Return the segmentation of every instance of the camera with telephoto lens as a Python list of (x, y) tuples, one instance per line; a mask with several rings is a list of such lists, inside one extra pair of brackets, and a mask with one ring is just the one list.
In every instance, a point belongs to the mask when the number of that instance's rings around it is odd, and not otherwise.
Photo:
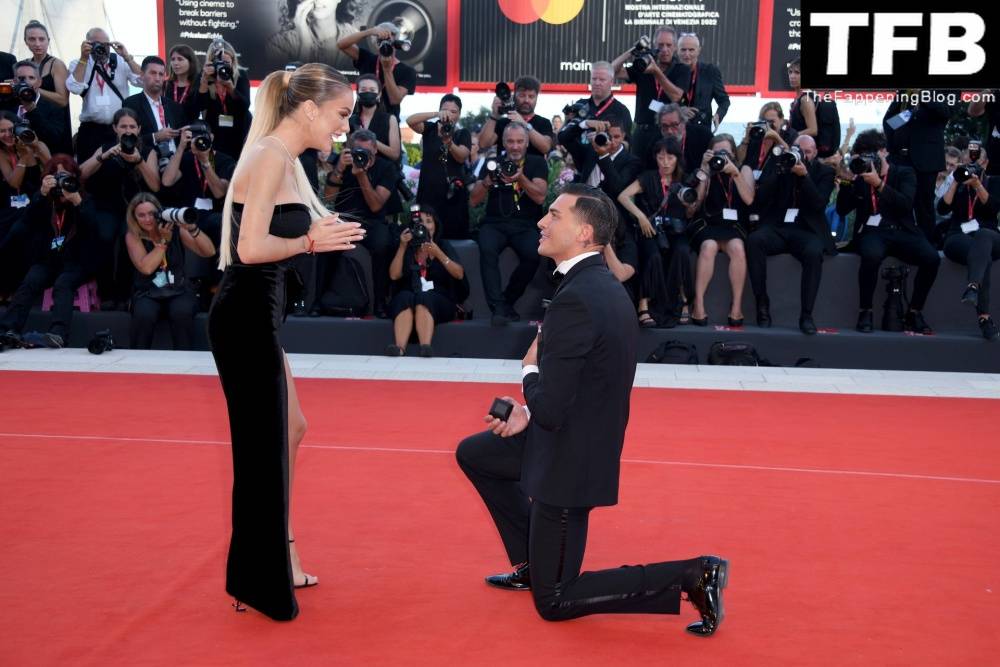
[(430, 232), (422, 222), (420, 204), (415, 204), (411, 206), (410, 224), (408, 228), (412, 235), (409, 245), (412, 247), (418, 247), (430, 241)]
[(119, 141), (119, 146), (122, 153), (131, 155), (136, 151), (139, 141), (138, 135), (128, 133), (120, 136)]
[(353, 147), (350, 152), (353, 164), (356, 167), (363, 170), (367, 168), (371, 159), (371, 154), (367, 149), (359, 147)]
[(18, 100), (22, 104), (26, 105), (35, 102), (38, 94), (34, 88), (29, 83), (22, 81), (10, 85), (10, 95)]
[(789, 173), (794, 167), (802, 162), (802, 156), (801, 149), (797, 146), (792, 146), (786, 149), (780, 146), (776, 146), (772, 149), (772, 153), (776, 158), (777, 169), (779, 173)]
[(954, 170), (953, 174), (955, 181), (962, 185), (974, 176), (981, 178), (983, 171), (981, 165), (974, 163), (970, 163), (972, 164), (960, 165)]
[(651, 48), (651, 43), (648, 36), (642, 35), (630, 51), (631, 60), (626, 66), (636, 74), (643, 73), (657, 55), (657, 51)]
[(412, 44), (410, 40), (400, 39), (395, 39), (393, 40), (383, 40), (378, 43), (378, 50), (380, 54), (385, 57), (389, 57), (393, 56), (395, 50), (406, 52), (410, 51), (412, 47)]
[(197, 151), (204, 152), (210, 150), (213, 145), (213, 141), (209, 127), (204, 121), (196, 121), (189, 124), (188, 129), (192, 135), (192, 144)]
[(158, 221), (163, 223), (182, 224), (193, 224), (197, 222), (198, 218), (198, 212), (196, 208), (190, 207), (177, 207), (175, 208), (166, 208), (159, 211), (156, 215)]
[(978, 162), (981, 158), (982, 154), (981, 147), (981, 143), (976, 140), (970, 140), (968, 144), (968, 152), (970, 161), (974, 162)]
[(751, 124), (749, 130), (749, 137), (752, 139), (762, 139), (771, 128), (769, 123), (766, 121), (758, 121)]
[(63, 172), (55, 174), (56, 183), (51, 192), (52, 197), (58, 197), (64, 194), (71, 194), (79, 192), (80, 188), (79, 180), (74, 175)]
[(95, 42), (90, 42), (91, 50), (91, 55), (95, 60), (102, 61), (106, 61), (110, 55), (110, 46), (108, 43), (93, 41)]
[(688, 205), (695, 203), (698, 198), (698, 196), (696, 188), (678, 183), (676, 183), (671, 186), (672, 191), (683, 204)]
[(455, 128), (455, 124), (449, 121), (440, 121), (439, 126), (440, 136), (450, 136), (454, 134)]
[(875, 153), (865, 153), (851, 157), (848, 163), (849, 170), (856, 176), (860, 176), (866, 173), (873, 171), (880, 175), (883, 167), (881, 158)]
[(498, 159), (492, 157), (486, 161), (484, 166), (487, 174), (496, 182), (495, 185), (502, 185), (504, 184), (496, 181), (502, 176), (509, 178), (515, 175), (519, 168), (518, 163), (506, 156), (503, 156)]
[(217, 80), (224, 81), (232, 81), (234, 72), (232, 65), (220, 58), (217, 58), (211, 63), (215, 70), (215, 76)]
[(96, 332), (88, 344), (87, 348), (90, 353), (97, 355), (114, 350), (114, 341), (110, 328)]
[(717, 150), (709, 160), (708, 164), (709, 168), (712, 172), (722, 172), (725, 168), (728, 162), (732, 160), (731, 154), (725, 150)]
[(506, 82), (500, 82), (496, 84), (495, 93), (501, 103), (498, 109), (498, 115), (504, 115), (515, 112), (516, 106), (511, 89)]
[(608, 133), (604, 132), (599, 132), (594, 135), (593, 140), (593, 145), (602, 147), (607, 146), (610, 142), (610, 137)]
[(31, 144), (37, 139), (37, 135), (32, 129), (30, 123), (24, 119), (20, 119), (14, 124), (13, 131), (14, 138), (24, 144)]

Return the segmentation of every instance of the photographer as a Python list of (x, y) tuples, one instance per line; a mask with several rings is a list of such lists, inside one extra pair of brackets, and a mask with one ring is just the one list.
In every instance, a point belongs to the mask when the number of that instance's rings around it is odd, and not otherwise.
[(80, 58), (72, 60), (69, 65), (70, 74), (65, 85), (71, 93), (81, 96), (83, 101), (80, 123), (75, 142), (77, 160), (81, 163), (89, 158), (98, 147), (114, 139), (114, 133), (111, 126), (114, 114), (120, 109), (129, 90), (129, 83), (141, 88), (140, 69), (139, 65), (121, 42), (111, 42), (106, 32), (100, 28), (91, 28), (81, 46)]
[[(968, 116), (973, 119), (985, 115), (987, 119), (986, 130), (988, 137), (986, 146), (988, 153), (995, 156), (1000, 155), (1000, 97), (1000, 89), (981, 91), (979, 96), (968, 104)], [(987, 173), (992, 176), (1000, 174), (1000, 160), (994, 160), (989, 163)]]
[(950, 185), (938, 205), (938, 212), (951, 215), (947, 222), (943, 249), (946, 257), (957, 263), (968, 266), (968, 284), (962, 296), (962, 302), (974, 306), (978, 315), (978, 323), (983, 336), (990, 341), (1000, 338), (1000, 330), (990, 315), (990, 290), (992, 263), (1000, 258), (1000, 235), (997, 218), (1000, 207), (1000, 180), (995, 176), (985, 176), (989, 161), (984, 150), (978, 147), (973, 155), (965, 154), (966, 162), (954, 170)]
[(157, 56), (147, 56), (141, 63), (143, 92), (129, 97), (124, 101), (123, 106), (136, 112), (141, 130), (140, 138), (144, 145), (155, 147), (161, 161), (168, 159), (176, 152), (176, 140), (180, 133), (180, 128), (184, 126), (184, 111), (181, 106), (162, 94), (166, 73), (165, 63)]
[[(677, 36), (674, 27), (660, 26), (654, 34), (651, 42), (644, 50), (641, 43), (620, 55), (612, 63), (616, 76), (636, 84), (636, 100), (635, 129), (629, 149), (641, 159), (646, 160), (652, 144), (662, 138), (657, 115), (664, 105), (679, 103), (690, 83), (691, 72), (687, 65), (674, 60), (674, 53)], [(688, 166), (696, 168), (707, 145), (707, 141), (697, 152), (695, 161)]]
[[(498, 91), (506, 89), (508, 98), (506, 102), (498, 95), (494, 97), (491, 107), (491, 113), (484, 123), (479, 136), (479, 147), (483, 150), (497, 144), (498, 137), (502, 137), (507, 126), (514, 121), (523, 125), (529, 130), (527, 154), (546, 158), (553, 147), (553, 133), (551, 121), (534, 113), (541, 85), (537, 79), (525, 75), (515, 82), (512, 98), (505, 83), (497, 85)], [(513, 103), (513, 109), (501, 114), (502, 106)]]
[(939, 255), (913, 220), (913, 204), (916, 187), (916, 174), (910, 166), (890, 165), (884, 135), (876, 129), (862, 131), (855, 140), (852, 152), (854, 156), (847, 167), (842, 169), (841, 187), (837, 199), (837, 214), (844, 216), (856, 209), (854, 244), (861, 257), (859, 276), (860, 310), (857, 329), (865, 334), (873, 331), (872, 305), (881, 263), (887, 255), (918, 267), (909, 312), (905, 315), (904, 326), (906, 330), (924, 334), (933, 333), (920, 312), (936, 277), (940, 262)]
[[(68, 338), (73, 312), (73, 300), (78, 289), (91, 276), (83, 260), (83, 243), (93, 219), (92, 208), (80, 191), (80, 170), (70, 155), (55, 155), (46, 166), (40, 189), (27, 208), (28, 256), (31, 266), (15, 293), (7, 310), (0, 321), (0, 341), (9, 346), (62, 348)], [(53, 287), (52, 323), (47, 333), (31, 332), (21, 337), (32, 305), (47, 287)]]
[(161, 175), (163, 190), (160, 197), (167, 205), (178, 207), (192, 207), (198, 210), (200, 215), (198, 225), (217, 246), (221, 237), (221, 216), (230, 179), (235, 170), (236, 163), (232, 157), (214, 149), (214, 139), (208, 126), (204, 121), (197, 120), (181, 131), (177, 149)]
[(31, 198), (40, 188), (42, 166), (47, 163), (51, 156), (45, 144), (36, 138), (30, 142), (25, 140), (32, 138), (24, 133), (24, 126), (12, 112), (0, 111), (0, 191), (0, 293), (9, 294), (22, 279), (27, 268), (22, 246), (27, 231), (24, 221), (25, 212)]
[(183, 111), (183, 126), (193, 122), (199, 118), (200, 112), (197, 90), (200, 79), (200, 66), (194, 50), (186, 44), (172, 46), (169, 51), (167, 60), (169, 65), (168, 78), (163, 84), (163, 96), (182, 107)]
[(793, 144), (798, 135), (785, 121), (781, 105), (777, 102), (768, 102), (761, 107), (757, 122), (747, 123), (743, 139), (737, 148), (737, 159), (742, 165), (751, 167), (755, 180), (759, 179), (762, 172), (776, 147), (786, 150)]
[(72, 142), (69, 123), (65, 122), (66, 107), (61, 107), (42, 96), (40, 87), (42, 82), (36, 64), (28, 59), (15, 64), (15, 77), (18, 83), (29, 86), (34, 92), (34, 99), (30, 101), (22, 100), (17, 112), (17, 116), (29, 122), (33, 130), (41, 141), (54, 153), (72, 153)]
[[(343, 151), (338, 155), (332, 155), (328, 160), (334, 167), (327, 177), (326, 196), (335, 198), (334, 209), (346, 220), (358, 220), (364, 227), (367, 235), (361, 243), (371, 254), (374, 304), (372, 309), (376, 317), (384, 319), (386, 315), (386, 303), (388, 295), (388, 272), (390, 256), (392, 249), (392, 234), (383, 210), (397, 181), (397, 170), (394, 164), (376, 153), (376, 135), (369, 130), (359, 129), (351, 134)], [(324, 285), (325, 263), (321, 256), (317, 270), (318, 285)]]
[(753, 203), (755, 190), (752, 174), (748, 167), (738, 168), (735, 162), (735, 141), (731, 135), (722, 134), (713, 138), (709, 150), (705, 152), (700, 169), (710, 177), (698, 182), (699, 198), (704, 202), (701, 215), (696, 218), (689, 231), (692, 246), (697, 250), (698, 256), (695, 274), (695, 287), (691, 318), (697, 324), (708, 323), (704, 297), (714, 272), (716, 256), (720, 250), (729, 256), (729, 275), (732, 297), (728, 321), (729, 326), (743, 326), (742, 298), (747, 272), (745, 223), (749, 206)]
[[(528, 153), (530, 131), (524, 123), (512, 122), (505, 127), (502, 139), (504, 150), (499, 157), (485, 160), (470, 196), (470, 206), (477, 206), (486, 200), (486, 211), (479, 228), (479, 238), (481, 277), (487, 302), (492, 313), (491, 324), (499, 327), (521, 318), (513, 306), (524, 292), (539, 266), (537, 222), (542, 218), (542, 208), (547, 192), (548, 168), (544, 159)], [(510, 277), (507, 287), (502, 290), (499, 262), (501, 253), (508, 247), (514, 248), (520, 262)]]
[(841, 139), (840, 118), (835, 100), (821, 100), (811, 91), (802, 91), (800, 80), (801, 68), (800, 61), (797, 57), (787, 64), (787, 72), (789, 83), (795, 92), (795, 98), (790, 105), (789, 126), (799, 134), (813, 137), (816, 143), (818, 157), (826, 159), (838, 152)]
[(376, 146), (378, 154), (395, 163), (399, 163), (402, 154), (399, 121), (395, 116), (379, 108), (382, 90), (378, 78), (371, 74), (358, 76), (356, 83), (357, 93), (357, 104), (349, 122), (350, 132), (360, 129), (369, 130), (375, 134), (377, 141)]
[(194, 319), (198, 306), (198, 298), (193, 285), (185, 277), (185, 252), (190, 251), (201, 257), (211, 258), (215, 253), (215, 245), (195, 224), (176, 219), (184, 209), (170, 209), (167, 217), (161, 215), (162, 209), (158, 200), (149, 193), (138, 193), (129, 204), (126, 213), (127, 232), (125, 236), (125, 244), (132, 263), (136, 270), (132, 293), (132, 314), (130, 326), (130, 349), (151, 349), (155, 325), (164, 314), (169, 321), (175, 350), (193, 350)]
[[(694, 173), (700, 165), (704, 153), (708, 148), (712, 138), (712, 132), (706, 127), (692, 123), (685, 123), (681, 108), (676, 104), (665, 104), (657, 114), (657, 124), (661, 133), (660, 139), (675, 138), (680, 145), (683, 158), (683, 166), (686, 173)], [(643, 159), (648, 169), (655, 168), (655, 155), (650, 152), (645, 157), (635, 152), (637, 157)]]
[(769, 159), (758, 182), (756, 197), (759, 223), (747, 240), (750, 278), (757, 306), (757, 325), (770, 328), (771, 320), (766, 282), (767, 256), (791, 253), (801, 265), (799, 329), (806, 335), (815, 335), (817, 330), (812, 314), (821, 281), (823, 254), (835, 254), (835, 248), (825, 213), (834, 185), (834, 170), (818, 160), (815, 142), (808, 134), (797, 137), (792, 148)]
[(96, 218), (93, 239), (95, 247), (90, 255), (100, 269), (97, 276), (102, 298), (102, 308), (116, 309), (127, 299), (131, 284), (131, 271), (125, 271), (114, 255), (115, 242), (125, 231), (125, 213), (129, 201), (140, 191), (158, 192), (161, 184), (156, 152), (139, 138), (141, 128), (136, 111), (123, 107), (114, 114), (112, 126), (116, 139), (95, 149), (93, 156), (81, 166), (81, 175), (94, 204)]
[[(679, 60), (691, 70), (691, 77), (684, 89), (684, 95), (680, 103), (686, 107), (694, 110), (694, 115), (688, 122), (704, 126), (714, 132), (722, 122), (730, 106), (730, 98), (726, 91), (721, 72), (716, 65), (708, 63), (700, 63), (701, 44), (698, 36), (693, 33), (686, 33), (681, 35), (678, 41)], [(711, 108), (714, 99), (717, 109), (714, 115)]]
[(251, 124), (249, 79), (239, 66), (237, 55), (233, 46), (218, 38), (208, 47), (198, 89), (199, 106), (203, 111), (203, 117), (211, 129), (218, 149), (237, 160), (240, 156)]
[(432, 207), (420, 207), (417, 220), (401, 233), (398, 247), (389, 269), (389, 277), (393, 282), (393, 294), (388, 313), (394, 324), (394, 343), (386, 349), (387, 356), (403, 356), (409, 339), (415, 328), (419, 344), (419, 357), (433, 357), (432, 340), (435, 325), (455, 320), (458, 306), (468, 297), (469, 287), (457, 254), (448, 241), (440, 237), (441, 229), (438, 216)]
[[(660, 327), (669, 328), (676, 325), (685, 306), (693, 300), (693, 281), (689, 241), (686, 233), (688, 221), (699, 206), (697, 191), (684, 186), (685, 176), (681, 146), (676, 139), (669, 137), (659, 141), (652, 147), (658, 168), (645, 171), (618, 195), (618, 201), (640, 224), (636, 238), (639, 251), (640, 278), (638, 322), (643, 328)], [(663, 266), (663, 250), (667, 253), (667, 268)], [(642, 194), (639, 206), (633, 199)]]
[[(357, 67), (359, 74), (374, 74), (379, 81), (384, 92), (379, 108), (393, 115), (399, 120), (401, 102), (406, 96), (416, 92), (417, 74), (415, 69), (396, 58), (396, 49), (404, 47), (404, 41), (400, 39), (399, 27), (392, 23), (383, 23), (375, 27), (349, 35), (338, 40), (337, 45), (339, 49), (348, 55)], [(358, 45), (367, 38), (375, 38), (378, 54)]]
[[(914, 97), (925, 91), (901, 91), (888, 108), (883, 119), (883, 128), (891, 164), (909, 167), (915, 171), (916, 189), (914, 197), (914, 211), (917, 227), (929, 240), (933, 239), (935, 223), (934, 208), (934, 195), (937, 173), (944, 168), (944, 131), (951, 114), (951, 107), (943, 102), (913, 102)], [(907, 104), (900, 100), (903, 95), (911, 95)]]
[[(565, 108), (568, 123), (571, 117), (608, 121), (617, 118), (625, 131), (625, 136), (630, 137), (632, 130), (632, 116), (628, 108), (618, 100), (614, 98), (612, 89), (615, 79), (615, 68), (608, 61), (598, 61), (591, 64), (591, 97), (581, 99)], [(560, 132), (563, 127), (562, 119), (557, 116), (553, 116), (553, 128), (554, 132)], [(557, 128), (555, 121), (557, 117), (560, 122)]]
[(443, 218), (441, 233), (444, 239), (469, 239), (469, 194), (467, 186), (469, 179), (465, 165), (470, 158), (472, 139), (468, 129), (457, 127), (463, 103), (457, 95), (447, 94), (441, 98), (438, 112), (416, 113), (407, 118), (408, 127), (421, 134), (422, 159), (416, 202), (423, 207), (429, 206)]

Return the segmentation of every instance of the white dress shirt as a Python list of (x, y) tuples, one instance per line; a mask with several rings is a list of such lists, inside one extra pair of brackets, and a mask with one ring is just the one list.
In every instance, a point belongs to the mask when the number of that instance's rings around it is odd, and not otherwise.
[[(144, 90), (143, 94), (147, 101), (150, 107), (152, 115), (156, 124), (156, 129), (154, 133), (169, 127), (165, 122), (165, 111), (162, 106), (162, 97), (158, 100), (153, 100)], [(171, 154), (176, 151), (176, 144), (172, 139), (164, 143), (169, 144)], [(161, 119), (161, 112), (163, 116)]]
[[(83, 105), (79, 122), (91, 122), (110, 125), (114, 115), (122, 106), (122, 102), (108, 84), (98, 74), (94, 74), (93, 80), (90, 84), (95, 60), (88, 58), (83, 82), (77, 81), (73, 75), (80, 60), (76, 59), (69, 62), (69, 76), (66, 83), (67, 88), (72, 94), (82, 95), (88, 88), (92, 88), (83, 99)], [(124, 98), (130, 95), (129, 84), (141, 88), (141, 78), (131, 71), (131, 67), (118, 55), (116, 68), (112, 79), (113, 83)], [(98, 83), (99, 78), (103, 84)]]
[[(599, 187), (600, 183), (604, 180), (603, 174), (599, 164), (595, 164), (586, 183), (592, 187)], [(613, 154), (607, 154), (598, 158), (598, 163), (602, 160), (609, 160), (613, 161), (624, 149), (624, 144)]]

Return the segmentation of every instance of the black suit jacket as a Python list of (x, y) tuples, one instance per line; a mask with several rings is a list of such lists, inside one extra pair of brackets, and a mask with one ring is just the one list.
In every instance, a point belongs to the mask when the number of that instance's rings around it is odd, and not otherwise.
[[(157, 122), (154, 116), (155, 112), (150, 105), (144, 93), (139, 93), (126, 98), (122, 105), (135, 111), (139, 114), (140, 130), (140, 136), (144, 145), (150, 147), (156, 147), (156, 143), (153, 138), (153, 134), (157, 131)], [(165, 118), (169, 127), (178, 129), (186, 125), (184, 108), (165, 96), (161, 95), (160, 101), (163, 105)]]
[(526, 375), (522, 390), (531, 414), (522, 464), (521, 483), (525, 492), (534, 499), (559, 507), (591, 507), (617, 504), (620, 460), (629, 413), (629, 400), (636, 368), (638, 326), (633, 305), (626, 291), (605, 266), (602, 254), (582, 260), (567, 273), (545, 313), (538, 352), (539, 372)]
[[(708, 149), (713, 135), (709, 128), (690, 121), (685, 128), (685, 138), (683, 142), (684, 171), (687, 175), (691, 175), (700, 167), (704, 154)], [(643, 161), (647, 170), (657, 168), (656, 160), (652, 145), (651, 144)]]
[(34, 109), (24, 115), (41, 140), (47, 145), (53, 155), (60, 153), (73, 154), (70, 128), (66, 123), (65, 109), (45, 99), (40, 97)]
[[(916, 175), (914, 169), (906, 166), (892, 165), (889, 170), (886, 186), (876, 197), (878, 212), (882, 217), (883, 224), (891, 223), (917, 234), (922, 234), (916, 224), (913, 213), (913, 206), (916, 190)], [(850, 187), (842, 186), (839, 192), (837, 202), (837, 213), (843, 217), (853, 210), (857, 210), (854, 236), (855, 240), (868, 228), (866, 224), (872, 212), (871, 195), (871, 188), (860, 179), (856, 179)]]
[(758, 208), (761, 224), (782, 225), (787, 209), (795, 204), (799, 211), (797, 221), (805, 225), (819, 237), (823, 244), (825, 254), (835, 254), (836, 250), (825, 213), (834, 185), (835, 173), (832, 168), (816, 160), (807, 164), (807, 176), (802, 177), (791, 174), (778, 173), (776, 160), (768, 160), (758, 182), (755, 200), (762, 203)]
[(718, 114), (721, 122), (728, 111), (730, 104), (730, 98), (725, 88), (721, 72), (716, 65), (708, 63), (698, 63), (696, 84), (693, 95), (690, 95), (689, 86), (684, 88), (685, 94), (682, 103), (697, 109), (702, 113), (691, 122), (710, 128), (713, 115), (712, 108), (713, 99), (718, 106)]
[[(950, 107), (942, 102), (921, 103), (914, 107), (904, 106), (900, 101), (894, 101), (889, 105), (883, 120), (883, 128), (892, 162), (912, 167), (918, 172), (937, 172), (945, 169), (944, 150), (944, 132), (951, 113)], [(910, 108), (913, 114), (910, 121), (897, 130), (893, 130), (888, 124), (888, 120), (902, 112), (905, 108)]]

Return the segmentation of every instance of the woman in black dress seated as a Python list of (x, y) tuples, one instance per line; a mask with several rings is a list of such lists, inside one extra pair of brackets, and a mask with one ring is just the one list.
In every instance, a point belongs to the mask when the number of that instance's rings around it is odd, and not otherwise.
[(215, 255), (215, 247), (211, 240), (194, 224), (160, 220), (161, 205), (155, 197), (148, 193), (140, 193), (131, 200), (126, 213), (127, 230), (125, 241), (128, 252), (136, 271), (131, 304), (130, 349), (151, 349), (155, 325), (162, 315), (166, 315), (170, 323), (174, 350), (193, 350), (194, 318), (198, 308), (198, 297), (193, 285), (185, 276), (185, 250), (207, 258)]
[(424, 357), (434, 356), (431, 344), (435, 325), (456, 319), (457, 308), (468, 297), (469, 287), (463, 268), (453, 247), (447, 241), (440, 238), (441, 227), (436, 213), (430, 206), (423, 206), (419, 213), (419, 222), (425, 229), (425, 241), (415, 240), (412, 226), (402, 232), (397, 250), (389, 269), (389, 278), (394, 281), (393, 294), (389, 307), (389, 318), (393, 320), (395, 344), (389, 345), (386, 352), (387, 356), (402, 356), (415, 327), (419, 343), (419, 356)]
[(225, 272), (209, 314), (209, 337), (228, 406), (233, 456), (232, 534), (227, 564), (227, 591), (237, 599), (236, 608), (241, 611), (240, 600), (277, 620), (291, 620), (299, 611), (292, 588), (316, 585), (317, 578), (304, 574), (293, 543), (289, 504), (297, 447), (305, 433), (305, 422), (278, 335), (287, 306), (293, 299), (285, 292), (298, 281), (290, 269), (290, 260), (300, 254), (352, 249), (363, 236), (359, 223), (341, 223), (315, 195), (297, 156), (309, 148), (327, 150), (333, 135), (346, 133), (353, 103), (352, 91), (344, 76), (323, 64), (308, 64), (292, 72), (273, 72), (265, 78), (257, 96), (257, 113), (231, 183), (224, 206), (220, 266)]
[(745, 165), (741, 171), (735, 164), (736, 148), (734, 138), (726, 133), (714, 137), (702, 160), (701, 171), (710, 177), (699, 182), (699, 197), (703, 202), (702, 215), (691, 224), (692, 245), (698, 253), (695, 275), (695, 293), (691, 316), (692, 323), (703, 327), (709, 323), (705, 308), (704, 297), (714, 272), (716, 256), (720, 250), (729, 256), (729, 275), (732, 297), (728, 321), (729, 326), (743, 326), (742, 297), (747, 275), (747, 262), (744, 242), (747, 234), (742, 220), (746, 219), (748, 207), (753, 203), (755, 188), (751, 167)]

